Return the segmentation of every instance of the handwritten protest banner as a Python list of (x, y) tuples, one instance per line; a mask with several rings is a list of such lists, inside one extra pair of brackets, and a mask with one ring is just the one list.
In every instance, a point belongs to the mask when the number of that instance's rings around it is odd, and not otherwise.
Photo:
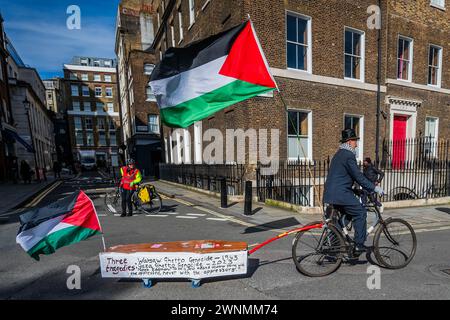
[(100, 253), (100, 261), (102, 277), (107, 278), (182, 278), (199, 279), (213, 277), (247, 274), (247, 251), (236, 251), (234, 252), (202, 253), (202, 254), (186, 252), (146, 252), (126, 253), (108, 252)]

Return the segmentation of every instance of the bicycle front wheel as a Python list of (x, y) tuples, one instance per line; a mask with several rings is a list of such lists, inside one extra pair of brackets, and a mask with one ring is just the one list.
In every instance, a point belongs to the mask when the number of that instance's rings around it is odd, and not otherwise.
[(399, 269), (408, 265), (414, 257), (416, 251), (417, 241), (415, 233), (411, 225), (403, 219), (389, 219), (382, 224), (381, 224), (374, 236), (374, 253), (378, 263), (387, 268), (392, 269)]
[[(341, 264), (343, 255), (345, 251), (345, 242), (340, 232), (332, 225), (327, 225), (323, 228), (312, 229), (305, 231), (298, 232), (293, 241), (292, 250), (292, 256), (298, 271), (303, 274), (312, 277), (319, 277), (329, 275), (338, 269)], [(314, 222), (308, 225), (318, 224), (322, 222)]]
[(104, 199), (105, 205), (108, 211), (114, 214), (118, 213), (121, 209), (121, 199), (120, 192), (116, 190), (113, 190), (106, 194)]
[(151, 201), (144, 203), (140, 201), (138, 201), (138, 205), (140, 210), (141, 210), (147, 214), (155, 214), (159, 213), (162, 207), (162, 200), (159, 194), (155, 191)]

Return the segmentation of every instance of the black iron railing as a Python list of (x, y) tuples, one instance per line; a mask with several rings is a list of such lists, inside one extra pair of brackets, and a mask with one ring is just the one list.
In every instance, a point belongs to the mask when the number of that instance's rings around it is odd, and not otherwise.
[(212, 165), (202, 164), (160, 164), (160, 178), (165, 180), (190, 186), (202, 189), (219, 193), (220, 191), (220, 179), (225, 178), (227, 182), (227, 193), (230, 195), (243, 195), (244, 177), (245, 169), (243, 165), (235, 164)]
[[(450, 161), (448, 155), (448, 142), (432, 144), (424, 139), (420, 141), (391, 142), (385, 146), (396, 151), (384, 158), (379, 167), (385, 174), (381, 186), (385, 192), (383, 201), (392, 201), (435, 198), (450, 196)], [(259, 163), (256, 170), (256, 190), (259, 201), (263, 202), (269, 199), (286, 202), (302, 206), (319, 206), (322, 201), (325, 182), (328, 174), (330, 159), (318, 161), (286, 161), (278, 163), (275, 169), (269, 171)], [(399, 149), (404, 147), (415, 149), (405, 154)], [(421, 155), (417, 150), (426, 150), (431, 151)], [(362, 163), (360, 169), (363, 170)]]

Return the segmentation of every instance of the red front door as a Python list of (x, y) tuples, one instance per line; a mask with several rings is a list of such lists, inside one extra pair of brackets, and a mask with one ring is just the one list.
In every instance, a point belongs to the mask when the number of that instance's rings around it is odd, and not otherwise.
[(393, 135), (392, 158), (392, 164), (393, 168), (402, 168), (406, 159), (406, 138), (407, 120), (407, 116), (394, 115), (393, 131)]

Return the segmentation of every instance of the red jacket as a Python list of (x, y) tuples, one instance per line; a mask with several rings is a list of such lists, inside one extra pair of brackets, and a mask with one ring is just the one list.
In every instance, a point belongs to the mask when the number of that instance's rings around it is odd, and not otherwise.
[[(121, 180), (121, 186), (123, 189), (130, 190), (136, 190), (137, 188), (136, 184), (140, 182), (142, 178), (140, 171), (136, 168), (132, 169), (130, 169), (126, 166), (125, 166), (120, 169), (122, 177)], [(130, 185), (133, 181), (134, 185), (130, 187)]]

